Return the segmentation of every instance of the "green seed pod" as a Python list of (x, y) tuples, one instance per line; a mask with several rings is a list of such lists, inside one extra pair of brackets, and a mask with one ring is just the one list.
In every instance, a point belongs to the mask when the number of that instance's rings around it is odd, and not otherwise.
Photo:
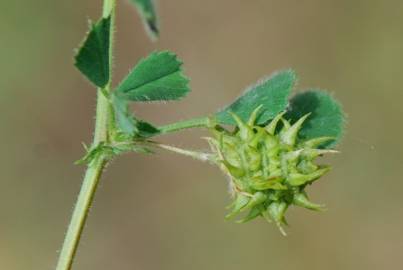
[(212, 149), (216, 154), (216, 160), (222, 170), (229, 176), (231, 190), (235, 198), (234, 203), (230, 206), (231, 212), (225, 217), (229, 219), (249, 209), (249, 214), (237, 222), (243, 223), (259, 216), (264, 217), (267, 221), (273, 220), (283, 233), (282, 225), (286, 224), (285, 213), (291, 204), (313, 210), (321, 210), (323, 206), (309, 202), (305, 192), (305, 188), (330, 170), (330, 166), (321, 166), (314, 163), (315, 159), (325, 154), (338, 152), (333, 150), (317, 149), (320, 145), (334, 139), (330, 137), (321, 137), (303, 141), (298, 138), (298, 134), (309, 114), (302, 117), (293, 124), (284, 119), (284, 113), (280, 113), (267, 125), (256, 125), (260, 107), (257, 107), (246, 122), (235, 114), (231, 113), (237, 125), (234, 131), (229, 131), (218, 125), (211, 128), (213, 137), (208, 140)]

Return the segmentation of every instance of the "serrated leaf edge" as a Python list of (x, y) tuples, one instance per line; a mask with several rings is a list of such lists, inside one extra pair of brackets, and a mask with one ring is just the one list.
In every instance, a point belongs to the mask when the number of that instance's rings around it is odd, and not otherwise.
[[(154, 51), (147, 56), (141, 58), (138, 62), (128, 73), (115, 89), (114, 91), (116, 95), (122, 98), (125, 98), (125, 92), (121, 93), (122, 92), (118, 90), (121, 86), (135, 69), (140, 65), (144, 63), (147, 59), (153, 56), (159, 56), (157, 55), (167, 54), (175, 60), (178, 64), (178, 70), (176, 71), (160, 77), (153, 81), (157, 81), (165, 77), (173, 74), (178, 73), (182, 79), (184, 79), (185, 83), (185, 87), (189, 89), (182, 95), (174, 100), (150, 100), (146, 101), (140, 100), (139, 101), (126, 99), (132, 102), (144, 102), (153, 103), (166, 102), (179, 101), (186, 97), (191, 91), (189, 85), (191, 79), (183, 74), (183, 62), (176, 54), (172, 52), (167, 50), (162, 51)], [(146, 83), (136, 87), (139, 88), (146, 85)], [(132, 88), (135, 89), (137, 88)]]

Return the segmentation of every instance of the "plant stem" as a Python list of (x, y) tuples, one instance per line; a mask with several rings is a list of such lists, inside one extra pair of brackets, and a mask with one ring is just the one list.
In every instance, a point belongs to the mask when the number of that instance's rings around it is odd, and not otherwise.
[(186, 129), (194, 128), (199, 127), (209, 127), (211, 124), (211, 119), (208, 117), (202, 117), (198, 118), (195, 118), (188, 120), (183, 121), (170, 124), (159, 127), (160, 132), (163, 134), (171, 133)]
[(194, 151), (177, 147), (160, 143), (148, 141), (142, 144), (145, 145), (162, 149), (177, 153), (183, 155), (205, 162), (208, 161), (214, 163), (215, 161), (214, 155), (210, 153), (207, 153), (198, 151)]
[[(55, 270), (70, 270), (72, 266), (86, 221), (100, 179), (104, 168), (109, 160), (105, 155), (101, 154), (88, 165), (83, 182), (64, 241), (57, 265)], [(110, 103), (103, 93), (110, 93), (110, 81), (105, 88), (97, 90), (97, 98), (96, 119), (93, 143), (93, 147), (102, 142), (109, 142), (109, 132), (108, 127), (114, 121), (110, 120), (112, 107)], [(114, 29), (114, 21), (116, 0), (104, 0), (103, 11), (103, 17), (111, 16), (110, 43), (110, 66), (112, 66), (113, 37)], [(112, 74), (112, 68), (108, 71)]]
[(104, 167), (107, 162), (105, 158), (101, 156), (95, 160), (88, 168), (86, 172), (82, 186), (69, 226), (60, 255), (56, 270), (70, 270), (72, 266), (77, 249), (82, 233), (95, 193), (96, 189)]

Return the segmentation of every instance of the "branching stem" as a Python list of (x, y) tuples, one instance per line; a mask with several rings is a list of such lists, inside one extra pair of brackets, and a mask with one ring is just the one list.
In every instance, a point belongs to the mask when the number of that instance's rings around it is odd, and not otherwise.
[[(62, 248), (56, 268), (56, 270), (68, 270), (72, 269), (72, 265), (76, 254), (79, 243), (96, 190), (104, 168), (108, 161), (108, 157), (102, 154), (94, 159), (88, 166), (78, 198), (73, 213)], [(113, 121), (111, 118), (111, 112), (112, 108), (110, 103), (103, 93), (110, 93), (110, 81), (106, 87), (97, 91), (97, 98), (96, 119), (93, 143), (93, 146), (97, 146), (100, 142), (109, 142), (109, 127)], [(111, 20), (110, 55), (112, 60), (113, 41), (114, 15), (116, 0), (104, 0), (103, 11), (103, 17), (111, 16)], [(112, 69), (110, 69), (109, 73), (112, 73)]]
[[(56, 270), (71, 270), (82, 234), (96, 191), (99, 182), (105, 167), (110, 160), (110, 156), (105, 153), (100, 153), (89, 163), (73, 213), (57, 263)], [(112, 131), (116, 128), (114, 113), (114, 109), (108, 98), (111, 92), (111, 78), (105, 88), (97, 89), (97, 101), (95, 127), (92, 149), (102, 144), (113, 145)], [(133, 144), (142, 144), (146, 146), (163, 149), (204, 161), (216, 162), (214, 157), (211, 153), (198, 152), (150, 141), (136, 142)], [(200, 127), (210, 127), (212, 122), (211, 118), (205, 117), (201, 117), (171, 124), (160, 127), (161, 134), (166, 134), (176, 132), (185, 129)], [(112, 66), (114, 35), (116, 0), (104, 0), (102, 17), (106, 18), (111, 16), (109, 47), (110, 79), (112, 76)]]

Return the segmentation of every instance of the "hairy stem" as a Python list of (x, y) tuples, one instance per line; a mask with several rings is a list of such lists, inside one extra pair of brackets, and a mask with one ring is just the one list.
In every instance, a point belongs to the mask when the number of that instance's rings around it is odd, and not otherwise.
[(171, 133), (186, 129), (201, 127), (205, 127), (206, 128), (210, 126), (211, 124), (211, 119), (208, 117), (199, 117), (201, 118), (196, 118), (179, 122), (174, 123), (159, 127), (159, 129), (162, 135), (163, 134)]
[[(95, 193), (104, 168), (108, 161), (107, 157), (101, 154), (92, 161), (88, 166), (78, 198), (73, 213), (60, 254), (56, 269), (57, 270), (68, 270), (72, 269), (72, 265), (76, 254), (79, 243), (88, 215), (89, 210), (92, 204)], [(106, 87), (97, 91), (97, 98), (96, 119), (93, 143), (93, 146), (97, 146), (102, 142), (109, 143), (109, 129), (113, 121), (111, 118), (111, 110), (113, 110), (110, 103), (103, 93), (110, 93), (110, 81)], [(103, 17), (107, 17), (111, 15), (110, 59), (110, 66), (112, 66), (113, 34), (114, 32), (114, 13), (116, 2), (116, 0), (104, 0), (103, 11)], [(112, 68), (110, 68), (110, 72), (112, 75)]]
[(59, 270), (71, 270), (73, 262), (88, 214), (90, 208), (92, 203), (99, 180), (102, 174), (103, 169), (107, 161), (104, 157), (98, 157), (87, 169), (79, 196), (70, 222), (56, 269)]

